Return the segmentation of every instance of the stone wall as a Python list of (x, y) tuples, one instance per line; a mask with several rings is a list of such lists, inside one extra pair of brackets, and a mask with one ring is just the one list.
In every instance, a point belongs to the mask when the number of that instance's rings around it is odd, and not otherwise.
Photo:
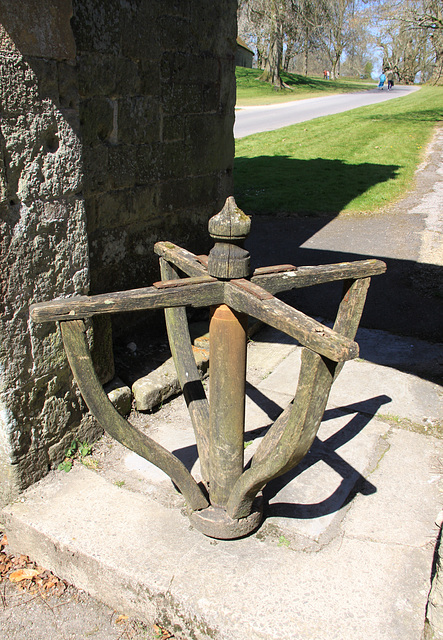
[[(57, 327), (50, 325), (32, 326), (29, 321), (29, 304), (57, 297), (145, 286), (158, 278), (158, 264), (151, 248), (158, 239), (170, 240), (200, 254), (208, 248), (207, 220), (219, 210), (232, 189), (235, 26), (236, 1), (181, 0), (165, 3), (159, 0), (21, 0), (2, 0), (0, 15), (0, 227), (0, 316), (0, 502), (6, 502), (57, 464), (73, 438), (93, 438), (98, 427), (85, 415), (84, 406), (68, 369)], [(91, 333), (91, 343), (103, 343), (103, 329)], [(102, 378), (110, 376), (109, 356)]]
[(232, 0), (164, 2), (160, 0), (135, 2), (75, 0), (73, 26), (79, 64), (80, 117), (82, 125), (88, 236), (90, 241), (91, 293), (149, 285), (153, 277), (158, 278), (157, 259), (152, 250), (153, 243), (159, 238), (168, 239), (200, 253), (208, 246), (207, 218), (219, 211), (231, 189), (231, 168), (234, 151), (232, 132), (234, 94), (235, 4)]

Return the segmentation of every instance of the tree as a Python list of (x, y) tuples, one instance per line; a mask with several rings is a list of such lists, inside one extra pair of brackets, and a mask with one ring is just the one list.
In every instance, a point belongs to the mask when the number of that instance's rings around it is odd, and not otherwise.
[(420, 6), (413, 7), (408, 18), (411, 27), (420, 30), (429, 37), (433, 54), (433, 62), (431, 75), (431, 79), (435, 82), (439, 82), (443, 76), (443, 0), (424, 0)]
[(304, 54), (304, 74), (308, 75), (308, 67), (309, 55), (321, 48), (321, 40), (319, 36), (328, 20), (327, 0), (292, 0), (290, 8), (293, 26), (292, 33), (297, 33), (299, 38), (297, 52)]
[(280, 89), (284, 86), (280, 75), (280, 71), (282, 59), (283, 43), (283, 17), (285, 9), (285, 3), (280, 0), (268, 0), (264, 4), (265, 13), (269, 26), (269, 44), (262, 75), (260, 76), (259, 80), (271, 83), (276, 89)]
[(259, 79), (273, 84), (277, 89), (281, 89), (283, 85), (280, 74), (283, 46), (283, 26), (286, 7), (286, 0), (243, 0), (240, 4), (239, 10), (242, 22), (242, 35), (245, 35), (246, 29), (255, 34), (251, 38), (255, 40), (259, 60), (263, 65), (263, 72)]
[(378, 33), (374, 39), (383, 53), (384, 65), (389, 67), (396, 71), (400, 81), (408, 83), (413, 83), (418, 75), (423, 82), (432, 79), (437, 82), (441, 77), (443, 66), (443, 31), (442, 0), (404, 0), (400, 2), (396, 0), (372, 0), (371, 5), (373, 15), (377, 17)]
[(346, 49), (354, 39), (354, 30), (355, 0), (327, 0), (327, 23), (321, 33), (323, 48), (331, 64), (331, 75), (332, 79), (337, 78), (341, 58)]

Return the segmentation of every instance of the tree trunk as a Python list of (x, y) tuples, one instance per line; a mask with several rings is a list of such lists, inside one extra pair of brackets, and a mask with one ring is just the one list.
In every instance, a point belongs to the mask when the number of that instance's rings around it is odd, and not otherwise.
[(272, 8), (269, 51), (265, 63), (263, 72), (259, 78), (262, 81), (271, 83), (278, 90), (282, 89), (283, 85), (280, 75), (280, 70), (282, 54), (282, 30), (280, 22), (278, 18), (278, 12), (276, 2), (272, 2)]

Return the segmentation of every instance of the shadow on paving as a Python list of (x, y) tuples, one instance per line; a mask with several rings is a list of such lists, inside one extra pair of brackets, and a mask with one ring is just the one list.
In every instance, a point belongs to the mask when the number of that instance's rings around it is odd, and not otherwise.
[[(270, 482), (263, 491), (266, 507), (266, 517), (282, 517), (302, 520), (316, 518), (337, 512), (352, 501), (356, 494), (370, 495), (376, 492), (377, 488), (339, 454), (337, 450), (358, 435), (373, 418), (381, 406), (392, 401), (389, 396), (381, 395), (353, 404), (325, 410), (323, 422), (337, 418), (345, 414), (349, 416), (348, 423), (324, 441), (316, 437), (310, 451), (302, 461), (294, 468)], [(302, 504), (282, 502), (272, 502), (282, 489), (309, 468), (321, 461), (330, 467), (343, 479), (338, 487), (323, 502)], [(252, 386), (248, 385), (247, 395), (263, 410), (267, 413), (272, 424), (282, 412), (283, 408)], [(173, 450), (174, 455), (191, 471), (198, 458), (196, 444)], [(245, 443), (264, 437), (270, 426), (245, 431)]]
[[(379, 258), (387, 263), (387, 273), (373, 278), (363, 316), (361, 326), (435, 342), (441, 341), (443, 309), (443, 289), (442, 266), (419, 263), (414, 260), (417, 254), (417, 244), (422, 228), (418, 228), (417, 216), (410, 216), (401, 229), (396, 227), (397, 221), (395, 214), (385, 217), (386, 224), (380, 224), (376, 230), (370, 231), (362, 252), (360, 236), (365, 215), (350, 216), (341, 225), (340, 247), (347, 250), (333, 250), (336, 237), (319, 247), (303, 248), (304, 244), (334, 219), (349, 202), (375, 185), (394, 179), (400, 166), (364, 163), (357, 165), (347, 164), (340, 160), (317, 159), (307, 160), (294, 159), (286, 156), (260, 156), (252, 158), (238, 157), (235, 162), (235, 195), (239, 206), (249, 215), (253, 215), (251, 233), (245, 245), (251, 253), (252, 268), (277, 264), (316, 265), (373, 258)], [(332, 320), (335, 316), (341, 291), (341, 283), (331, 283), (284, 293), (280, 298), (309, 315)], [(426, 112), (419, 112), (416, 116), (420, 119), (426, 118)]]
[[(251, 254), (252, 268), (277, 264), (316, 265), (374, 258), (382, 259), (387, 265), (387, 272), (372, 279), (360, 327), (381, 330), (397, 335), (411, 337), (432, 342), (440, 342), (442, 333), (443, 301), (442, 280), (443, 268), (437, 265), (419, 263), (413, 260), (385, 257), (384, 251), (389, 243), (389, 238), (375, 238), (369, 253), (353, 252), (353, 218), (349, 217), (349, 228), (345, 242), (349, 242), (349, 251), (336, 251), (327, 249), (303, 248), (303, 244), (329, 223), (334, 217), (274, 217), (257, 215), (253, 217), (251, 233), (245, 244)], [(296, 289), (278, 295), (282, 300), (313, 317), (330, 320), (335, 318), (343, 286), (339, 281), (301, 289)], [(427, 363), (413, 355), (411, 346), (411, 358), (408, 362), (407, 356), (397, 361), (395, 352), (385, 353), (362, 349), (360, 356), (375, 363), (394, 367), (436, 382), (442, 382), (442, 363), (434, 362)], [(387, 233), (396, 233), (395, 217), (386, 229)]]

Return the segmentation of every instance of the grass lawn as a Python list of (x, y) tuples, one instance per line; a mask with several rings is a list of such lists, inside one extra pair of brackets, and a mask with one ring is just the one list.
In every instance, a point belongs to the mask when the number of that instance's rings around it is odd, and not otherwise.
[(443, 87), (422, 87), (420, 90), (401, 98), (298, 124), (271, 132), (257, 134), (236, 140), (236, 156), (234, 168), (235, 195), (237, 203), (246, 213), (319, 215), (327, 214), (376, 212), (401, 197), (412, 186), (414, 173), (423, 156), (436, 124), (443, 121)]
[(277, 91), (270, 84), (257, 80), (263, 71), (259, 69), (250, 69), (236, 66), (237, 107), (255, 105), (262, 105), (323, 96), (331, 94), (355, 91), (362, 91), (375, 86), (377, 82), (369, 80), (364, 81), (355, 79), (344, 80), (332, 80), (328, 81), (318, 78), (283, 72), (281, 74), (283, 81), (292, 88)]

